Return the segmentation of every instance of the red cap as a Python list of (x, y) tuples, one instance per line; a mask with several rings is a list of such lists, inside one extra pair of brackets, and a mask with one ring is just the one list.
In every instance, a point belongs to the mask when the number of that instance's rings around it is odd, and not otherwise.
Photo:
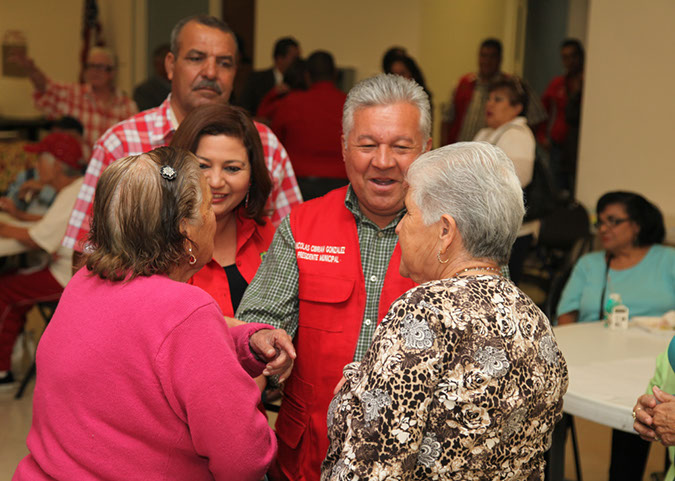
[(37, 143), (25, 145), (24, 150), (35, 153), (40, 153), (47, 152), (53, 155), (55, 158), (73, 168), (80, 169), (79, 163), (83, 155), (81, 146), (79, 141), (69, 134), (57, 132), (49, 134)]

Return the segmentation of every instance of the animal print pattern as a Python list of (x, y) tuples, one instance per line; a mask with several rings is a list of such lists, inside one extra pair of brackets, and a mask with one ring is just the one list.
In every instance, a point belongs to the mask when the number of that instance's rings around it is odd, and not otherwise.
[(344, 371), (346, 382), (331, 404), (328, 412), (330, 446), (322, 471), (322, 480), (529, 480), (544, 479), (543, 454), (550, 445), (553, 427), (560, 418), (568, 380), (566, 363), (558, 348), (548, 320), (532, 301), (508, 280), (498, 276), (469, 276), (429, 282), (410, 290), (394, 302), (377, 330), (373, 341), (362, 362), (349, 364)]

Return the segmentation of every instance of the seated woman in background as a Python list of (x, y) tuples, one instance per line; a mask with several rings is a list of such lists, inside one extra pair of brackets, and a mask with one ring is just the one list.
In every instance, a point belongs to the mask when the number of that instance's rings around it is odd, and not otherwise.
[(33, 423), (27, 441), (30, 454), (19, 463), (14, 480), (133, 479), (195, 480), (220, 479), (260, 480), (276, 454), (276, 439), (264, 416), (256, 408), (260, 396), (251, 376), (278, 372), (287, 377), (295, 355), (289, 335), (260, 324), (228, 328), (215, 301), (202, 290), (185, 282), (212, 257), (215, 222), (209, 189), (193, 154), (164, 146), (148, 153), (119, 160), (104, 171), (97, 185), (89, 241), (94, 250), (66, 288), (37, 349), (37, 378), (33, 402)]
[(408, 291), (392, 304), (362, 362), (345, 366), (345, 381), (328, 409), (328, 432), (331, 444), (322, 468), (322, 480), (363, 479), (544, 479), (544, 457), (554, 425), (561, 418), (564, 393), (568, 383), (566, 363), (558, 348), (548, 319), (534, 303), (509, 280), (501, 276), (499, 266), (506, 261), (524, 215), (522, 191), (510, 160), (498, 149), (486, 143), (456, 143), (422, 155), (410, 166), (406, 179), (410, 186), (404, 202), (408, 211), (397, 227), (402, 254), (399, 272), (422, 285)]
[(675, 308), (675, 249), (661, 245), (666, 235), (662, 213), (655, 206), (639, 194), (617, 191), (605, 194), (599, 199), (596, 207), (597, 217), (596, 227), (603, 250), (585, 255), (577, 262), (563, 291), (557, 310), (559, 324), (594, 321), (604, 317), (605, 304), (611, 294), (619, 294), (623, 304), (629, 308), (630, 316), (659, 316)]
[[(171, 142), (171, 146), (188, 150), (195, 153), (212, 195), (212, 205), (216, 220), (213, 257), (189, 282), (207, 291), (218, 303), (225, 317), (233, 317), (246, 288), (254, 276), (273, 238), (275, 229), (265, 214), (265, 208), (272, 184), (264, 161), (263, 150), (259, 135), (253, 123), (244, 110), (226, 105), (203, 105), (195, 109), (182, 121)], [(231, 325), (235, 325), (233, 319), (228, 319)]]
[[(513, 163), (522, 189), (532, 181), (536, 147), (535, 137), (528, 126), (526, 117), (528, 100), (528, 95), (521, 81), (515, 77), (509, 77), (494, 83), (490, 85), (488, 99), (486, 105), (486, 121), (487, 127), (480, 130), (472, 140), (477, 141), (486, 141), (502, 149)], [(523, 264), (533, 241), (536, 228), (536, 222), (528, 222), (523, 225), (514, 244), (509, 262), (510, 277), (518, 285), (522, 274)]]
[[(605, 305), (611, 294), (619, 294), (623, 304), (629, 308), (630, 316), (659, 316), (675, 308), (675, 249), (661, 245), (666, 234), (661, 212), (641, 195), (629, 192), (616, 191), (605, 194), (598, 201), (596, 209), (597, 217), (596, 227), (603, 250), (586, 254), (577, 262), (563, 291), (557, 310), (559, 324), (594, 321), (604, 317)], [(610, 481), (642, 479), (650, 444), (639, 439), (636, 435), (613, 429)]]

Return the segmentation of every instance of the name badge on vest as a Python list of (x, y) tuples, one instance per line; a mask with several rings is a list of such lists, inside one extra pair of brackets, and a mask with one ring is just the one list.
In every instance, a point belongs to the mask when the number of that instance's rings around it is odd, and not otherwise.
[(324, 245), (319, 245), (309, 244), (302, 242), (296, 242), (295, 246), (297, 259), (301, 259), (314, 262), (318, 262), (340, 264), (346, 251), (346, 246)]

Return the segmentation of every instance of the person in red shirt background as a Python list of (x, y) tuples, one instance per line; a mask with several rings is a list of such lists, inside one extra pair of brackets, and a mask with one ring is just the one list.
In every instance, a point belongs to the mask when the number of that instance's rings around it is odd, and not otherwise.
[(332, 55), (325, 51), (314, 51), (307, 60), (308, 91), (295, 90), (288, 93), (278, 104), (271, 127), (288, 151), (303, 198), (307, 200), (323, 195), (329, 191), (348, 184), (341, 148), (341, 132), (342, 112), (346, 94), (337, 88), (334, 83), (336, 74), (335, 63)]
[(542, 102), (549, 115), (550, 123), (550, 130), (548, 124), (542, 124), (538, 130), (537, 135), (539, 142), (550, 152), (550, 163), (553, 175), (559, 187), (573, 193), (575, 181), (579, 123), (583, 82), (584, 56), (584, 48), (577, 39), (565, 39), (561, 45), (561, 58), (565, 70), (565, 74), (552, 79), (542, 97)]

